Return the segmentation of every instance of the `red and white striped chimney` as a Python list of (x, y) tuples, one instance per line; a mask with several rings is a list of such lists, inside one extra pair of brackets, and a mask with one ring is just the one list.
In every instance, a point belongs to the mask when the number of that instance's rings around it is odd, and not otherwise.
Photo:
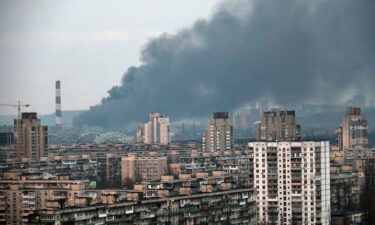
[(62, 130), (62, 119), (61, 102), (61, 83), (59, 79), (55, 84), (56, 90), (56, 100), (55, 98), (56, 110), (55, 114), (56, 120), (56, 131), (58, 132)]

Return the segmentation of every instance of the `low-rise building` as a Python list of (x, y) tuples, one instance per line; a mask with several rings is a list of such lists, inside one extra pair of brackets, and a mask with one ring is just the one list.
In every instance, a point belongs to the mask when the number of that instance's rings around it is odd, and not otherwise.
[(133, 154), (129, 154), (129, 156), (121, 158), (121, 178), (123, 186), (131, 186), (137, 181), (154, 181), (159, 180), (161, 176), (166, 174), (168, 172), (167, 163), (167, 156), (159, 156), (155, 153), (154, 155), (140, 156)]

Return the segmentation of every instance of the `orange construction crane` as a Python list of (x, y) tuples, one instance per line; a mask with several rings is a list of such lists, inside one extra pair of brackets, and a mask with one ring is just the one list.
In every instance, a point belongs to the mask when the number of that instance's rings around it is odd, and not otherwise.
[(18, 100), (18, 104), (0, 104), (0, 108), (2, 106), (8, 107), (6, 106), (11, 107), (15, 107), (17, 108), (18, 118), (19, 119), (21, 119), (21, 107), (26, 107), (26, 108), (30, 106), (29, 104), (21, 104), (20, 100), (19, 102)]

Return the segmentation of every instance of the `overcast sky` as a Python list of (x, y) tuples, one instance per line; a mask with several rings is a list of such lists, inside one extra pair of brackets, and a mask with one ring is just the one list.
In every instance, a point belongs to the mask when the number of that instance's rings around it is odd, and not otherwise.
[[(44, 114), (54, 112), (54, 82), (59, 79), (62, 81), (62, 100), (63, 110), (87, 109), (91, 105), (99, 103), (101, 99), (112, 86), (119, 83), (122, 76), (129, 66), (138, 65), (141, 47), (151, 38), (156, 37), (164, 32), (173, 33), (184, 27), (191, 25), (196, 20), (202, 18), (209, 18), (220, 0), (121, 0), (117, 1), (69, 0), (59, 1), (37, 0), (31, 1), (27, 0), (7, 1), (1, 0), (0, 5), (0, 103), (14, 103), (20, 100), (25, 103), (31, 104), (31, 110)], [(14, 109), (0, 107), (0, 114), (15, 113)]]

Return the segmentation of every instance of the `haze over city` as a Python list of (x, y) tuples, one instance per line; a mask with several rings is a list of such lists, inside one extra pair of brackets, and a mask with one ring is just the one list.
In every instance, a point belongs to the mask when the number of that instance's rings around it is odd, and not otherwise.
[[(182, 3), (167, 1), (150, 3), (146, 2), (133, 3), (126, 1), (115, 1), (111, 3), (79, 1), (65, 1), (52, 6), (47, 1), (39, 1), (35, 4), (25, 1), (2, 1), (1, 58), (1, 102), (10, 103), (22, 100), (27, 103), (32, 102), (31, 109), (46, 114), (53, 112), (53, 81), (63, 79), (64, 110), (80, 110), (95, 107), (78, 120), (89, 125), (109, 127), (119, 124), (119, 119), (124, 126), (130, 122), (138, 122), (151, 111), (159, 111), (173, 116), (175, 120), (193, 118), (206, 118), (212, 110), (232, 110), (265, 98), (282, 107), (287, 107), (305, 103), (317, 103), (340, 104), (358, 94), (366, 95), (368, 104), (373, 95), (374, 33), (370, 22), (373, 16), (371, 1), (320, 1), (298, 2), (290, 0), (281, 3), (272, 1), (193, 1)], [(11, 109), (1, 108), (1, 112), (14, 113)]]

